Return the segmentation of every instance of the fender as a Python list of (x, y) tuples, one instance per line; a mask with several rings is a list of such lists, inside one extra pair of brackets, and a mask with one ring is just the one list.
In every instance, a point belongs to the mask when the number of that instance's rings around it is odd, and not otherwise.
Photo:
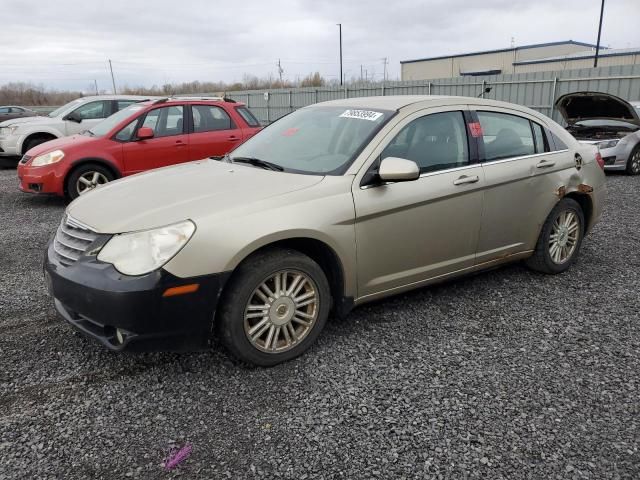
[(71, 163), (66, 176), (68, 176), (74, 169), (82, 164), (87, 163), (97, 163), (106, 166), (112, 170), (116, 176), (116, 178), (122, 178), (123, 175), (120, 168), (115, 160), (103, 158), (104, 157), (85, 157), (72, 161)]
[(52, 135), (57, 138), (61, 138), (66, 135), (57, 129), (52, 127), (43, 126), (39, 126), (36, 128), (34, 127), (32, 131), (28, 131), (28, 133), (21, 133), (20, 136), (21, 138), (18, 142), (16, 146), (18, 150), (23, 153), (23, 146), (25, 141), (29, 138), (34, 135), (44, 134), (48, 134)]

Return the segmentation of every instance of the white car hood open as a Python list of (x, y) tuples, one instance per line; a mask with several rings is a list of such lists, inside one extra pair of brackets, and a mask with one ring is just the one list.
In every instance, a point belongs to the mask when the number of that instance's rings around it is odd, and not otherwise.
[(69, 205), (67, 212), (71, 217), (100, 233), (119, 233), (154, 228), (189, 219), (196, 221), (200, 218), (223, 214), (248, 207), (259, 208), (259, 203), (266, 199), (309, 187), (323, 180), (324, 176), (301, 175), (266, 170), (245, 165), (225, 163), (212, 160), (203, 160), (151, 171), (113, 182), (81, 196)]

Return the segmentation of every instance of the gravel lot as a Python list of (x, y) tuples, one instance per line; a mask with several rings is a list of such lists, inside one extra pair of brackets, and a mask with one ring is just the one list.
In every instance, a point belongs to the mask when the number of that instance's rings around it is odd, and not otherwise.
[[(220, 350), (191, 354), (112, 354), (78, 334), (57, 318), (42, 282), (41, 260), (45, 244), (59, 222), (65, 203), (18, 193), (15, 170), (0, 170), (0, 478), (187, 478), (191, 479), (252, 478), (384, 478), (599, 479), (640, 478), (640, 216), (637, 212), (640, 178), (608, 176), (609, 197), (602, 223), (584, 243), (579, 261), (566, 275), (542, 276), (516, 265), (397, 297), (355, 310), (345, 321), (331, 320), (315, 348), (297, 360), (271, 369), (247, 369), (234, 363)], [(173, 472), (165, 472), (161, 465), (171, 446), (192, 444), (192, 455)]]

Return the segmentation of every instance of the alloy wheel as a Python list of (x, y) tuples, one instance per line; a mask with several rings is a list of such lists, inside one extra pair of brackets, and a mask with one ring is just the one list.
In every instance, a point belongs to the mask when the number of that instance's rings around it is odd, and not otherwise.
[(637, 149), (633, 155), (630, 160), (631, 166), (630, 170), (633, 175), (636, 175), (640, 173), (640, 149)]
[(299, 344), (309, 333), (313, 328), (317, 320), (320, 300), (315, 282), (305, 273), (292, 270), (283, 270), (269, 276), (253, 291), (245, 308), (244, 319), (244, 330), (247, 337), (253, 346), (259, 350), (269, 353), (279, 353), (289, 350)]
[(99, 172), (95, 171), (88, 171), (79, 177), (76, 186), (77, 191), (80, 196), (87, 192), (101, 185), (103, 185), (109, 182), (108, 178), (103, 174)]
[(575, 251), (578, 243), (580, 232), (580, 220), (577, 214), (569, 209), (561, 212), (553, 223), (549, 240), (549, 254), (552, 261), (556, 264), (562, 264), (569, 260)]

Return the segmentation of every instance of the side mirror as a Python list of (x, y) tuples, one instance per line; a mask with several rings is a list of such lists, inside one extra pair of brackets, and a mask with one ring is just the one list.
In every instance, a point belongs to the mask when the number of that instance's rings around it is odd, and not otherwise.
[(418, 179), (420, 175), (420, 171), (418, 165), (413, 161), (395, 157), (386, 157), (381, 162), (378, 173), (381, 180), (387, 182), (395, 182), (410, 181)]
[(150, 139), (154, 137), (154, 130), (149, 127), (142, 127), (138, 129), (137, 134), (137, 139), (139, 140), (143, 140)]
[(81, 123), (82, 122), (82, 118), (75, 112), (71, 112), (64, 117), (64, 120), (67, 120), (72, 121), (77, 123)]

